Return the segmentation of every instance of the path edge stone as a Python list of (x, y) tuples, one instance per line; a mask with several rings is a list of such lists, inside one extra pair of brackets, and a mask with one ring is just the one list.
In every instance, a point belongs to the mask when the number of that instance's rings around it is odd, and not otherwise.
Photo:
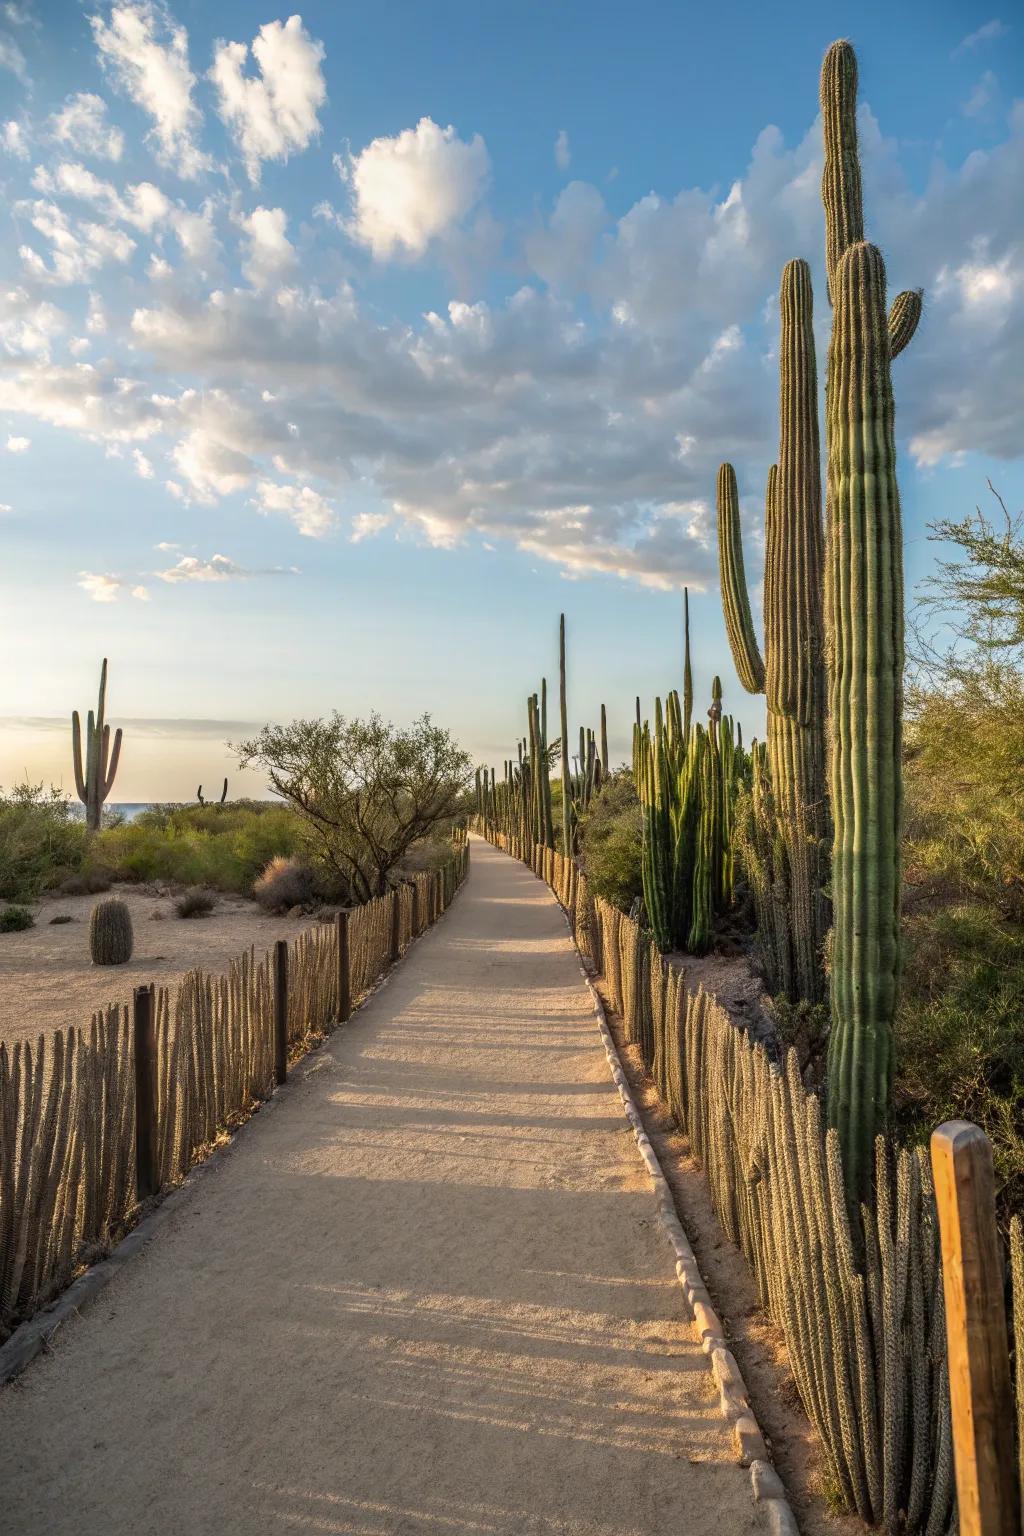
[[(18, 1377), (40, 1353), (50, 1353), (51, 1342), (62, 1327), (98, 1299), (109, 1283), (154, 1237), (212, 1171), (223, 1167), (227, 1156), (243, 1136), (268, 1113), (287, 1100), (315, 1067), (316, 1059), (330, 1043), (336, 1032), (347, 1025), (338, 1023), (322, 1041), (306, 1053), (291, 1067), (286, 1083), (274, 1089), (271, 1097), (259, 1103), (246, 1120), (229, 1133), (227, 1141), (189, 1171), (181, 1183), (154, 1199), (147, 1211), (111, 1250), (106, 1258), (86, 1269), (50, 1303), (18, 1326), (0, 1347), (0, 1390)], [(472, 875), (472, 865), (443, 913), (411, 941), (409, 945), (360, 998), (346, 1023), (351, 1022), (386, 985), (414, 948), (444, 922)]]
[(693, 1250), (682, 1225), (673, 1196), (634, 1099), (607, 1018), (606, 1008), (576, 940), (570, 915), (551, 889), (547, 887), (564, 919), (583, 979), (588, 988), (610, 1071), (638, 1149), (649, 1173), (656, 1199), (659, 1222), (675, 1256), (675, 1270), (719, 1394), (720, 1416), (731, 1426), (733, 1444), (739, 1464), (749, 1469), (752, 1499), (766, 1514), (771, 1536), (799, 1536), (799, 1529), (779, 1474), (770, 1461), (765, 1440), (752, 1407), (743, 1374), (730, 1349)]

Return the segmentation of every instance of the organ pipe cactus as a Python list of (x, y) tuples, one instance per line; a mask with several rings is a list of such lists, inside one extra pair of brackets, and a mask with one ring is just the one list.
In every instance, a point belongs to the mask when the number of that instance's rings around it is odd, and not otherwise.
[(873, 1142), (887, 1115), (893, 1064), (893, 1024), (899, 966), (902, 686), (904, 635), (901, 514), (898, 493), (884, 264), (877, 248), (861, 241), (842, 254), (833, 271), (833, 326), (827, 389), (829, 532), (827, 597), (830, 645), (831, 773), (835, 827), (833, 858), (832, 1030), (829, 1049), (829, 1116), (839, 1133), (848, 1188), (861, 1193), (871, 1179)]
[(102, 808), (112, 788), (118, 765), (122, 740), (122, 730), (118, 728), (111, 743), (110, 727), (105, 720), (106, 689), (108, 663), (105, 657), (102, 664), (97, 710), (88, 712), (86, 730), (86, 748), (83, 767), (81, 718), (76, 710), (72, 715), (72, 737), (74, 770), (77, 793), (86, 808), (86, 824), (90, 831), (99, 830), (102, 820)]
[(822, 622), (823, 537), (822, 533), (816, 374), (811, 279), (807, 263), (797, 260), (785, 267), (780, 290), (780, 439), (778, 464), (769, 471), (766, 501), (765, 641), (763, 658), (754, 630), (744, 569), (736, 478), (731, 464), (720, 466), (717, 491), (720, 575), (727, 631), (739, 679), (748, 692), (766, 692), (768, 765), (781, 826), (784, 869), (778, 873), (788, 888), (790, 954), (785, 966), (771, 968), (770, 983), (779, 988), (788, 974), (791, 996), (817, 1000), (824, 991), (821, 951), (829, 921), (826, 854), (829, 827), (824, 758), (826, 690)]
[(570, 781), (567, 712), (565, 613), (560, 615), (559, 636), (560, 718), (561, 777), (562, 785), (562, 852), (566, 857), (570, 856), (573, 846), (573, 832), (572, 799)]

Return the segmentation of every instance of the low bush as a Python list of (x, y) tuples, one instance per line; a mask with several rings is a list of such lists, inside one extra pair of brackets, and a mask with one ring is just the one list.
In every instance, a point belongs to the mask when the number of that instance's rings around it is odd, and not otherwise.
[(58, 925), (63, 925), (71, 923), (75, 921), (74, 917), (71, 914), (63, 913), (52, 916), (49, 921), (51, 926)]
[(255, 880), (273, 857), (296, 854), (303, 845), (301, 823), (292, 811), (275, 803), (236, 802), (223, 806), (156, 807), (118, 827), (107, 828), (96, 835), (90, 850), (90, 863), (109, 869), (117, 880), (166, 882), (250, 895)]
[(101, 894), (109, 890), (112, 883), (110, 872), (98, 867), (87, 871), (74, 874), (61, 881), (58, 887), (59, 894), (70, 896)]
[(35, 920), (30, 910), (22, 905), (12, 904), (0, 911), (0, 932), (11, 932), (22, 931), (34, 926)]
[(179, 918), (186, 919), (205, 917), (213, 911), (216, 905), (216, 897), (211, 893), (200, 888), (186, 891), (175, 903), (175, 910)]
[(0, 794), (0, 899), (20, 903), (29, 901), (81, 866), (87, 843), (86, 829), (68, 798), (56, 788), (46, 792), (42, 786), (25, 783), (14, 787), (7, 795)]
[(299, 858), (278, 856), (271, 860), (253, 885), (253, 897), (268, 912), (277, 913), (289, 910), (293, 907), (308, 904), (313, 898), (315, 891), (315, 875), (311, 867)]
[(629, 913), (635, 900), (642, 896), (642, 813), (630, 770), (623, 769), (611, 776), (603, 785), (580, 822), (579, 841), (581, 862), (593, 892)]

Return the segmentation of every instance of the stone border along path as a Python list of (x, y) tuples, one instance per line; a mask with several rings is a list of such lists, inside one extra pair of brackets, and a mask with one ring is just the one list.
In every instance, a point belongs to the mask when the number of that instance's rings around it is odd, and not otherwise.
[[(260, 1115), (218, 1156), (83, 1315), (62, 1326), (47, 1353), (0, 1393), (0, 1490), (4, 1527), (20, 1534), (247, 1536), (299, 1528), (367, 1536), (728, 1536), (785, 1528), (777, 1495), (753, 1504), (718, 1399), (740, 1404), (724, 1339), (700, 1344), (682, 1315), (656, 1217), (671, 1228), (662, 1186), (655, 1203), (607, 1075), (615, 1049), (594, 1031), (594, 1003), (557, 904), (529, 870), (475, 839), (470, 879), (444, 921), (426, 934), (354, 1020), (299, 1065), (273, 1116)], [(719, 1374), (717, 1393), (706, 1368), (705, 1350)]]

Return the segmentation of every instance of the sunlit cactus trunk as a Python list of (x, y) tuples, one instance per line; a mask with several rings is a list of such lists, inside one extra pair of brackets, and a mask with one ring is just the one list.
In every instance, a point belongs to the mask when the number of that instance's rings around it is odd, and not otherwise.
[(561, 775), (562, 783), (562, 852), (567, 857), (571, 856), (573, 849), (572, 805), (573, 798), (570, 780), (567, 713), (565, 617), (563, 613), (560, 617), (559, 638), (560, 720)]
[(887, 1117), (893, 1064), (893, 1026), (899, 971), (902, 691), (904, 632), (901, 517), (898, 493), (884, 263), (876, 247), (859, 242), (839, 259), (833, 277), (834, 315), (827, 384), (829, 681), (832, 728), (831, 774), (835, 827), (833, 862), (832, 1030), (829, 1049), (829, 1118), (839, 1131), (848, 1188), (857, 1194), (871, 1181), (873, 1139)]
[(824, 995), (822, 951), (830, 920), (826, 888), (829, 821), (825, 776), (826, 689), (823, 648), (822, 588), (823, 566), (817, 390), (811, 276), (805, 261), (791, 261), (784, 270), (780, 294), (780, 442), (778, 463), (769, 473), (766, 500), (765, 640), (763, 660), (753, 626), (744, 570), (736, 479), (731, 465), (721, 465), (718, 482), (720, 576), (728, 636), (739, 678), (749, 692), (766, 692), (768, 764), (784, 864), (772, 884), (782, 880), (788, 892), (788, 954), (785, 964), (775, 964), (773, 946), (762, 946), (771, 984), (798, 998), (817, 1000)]

